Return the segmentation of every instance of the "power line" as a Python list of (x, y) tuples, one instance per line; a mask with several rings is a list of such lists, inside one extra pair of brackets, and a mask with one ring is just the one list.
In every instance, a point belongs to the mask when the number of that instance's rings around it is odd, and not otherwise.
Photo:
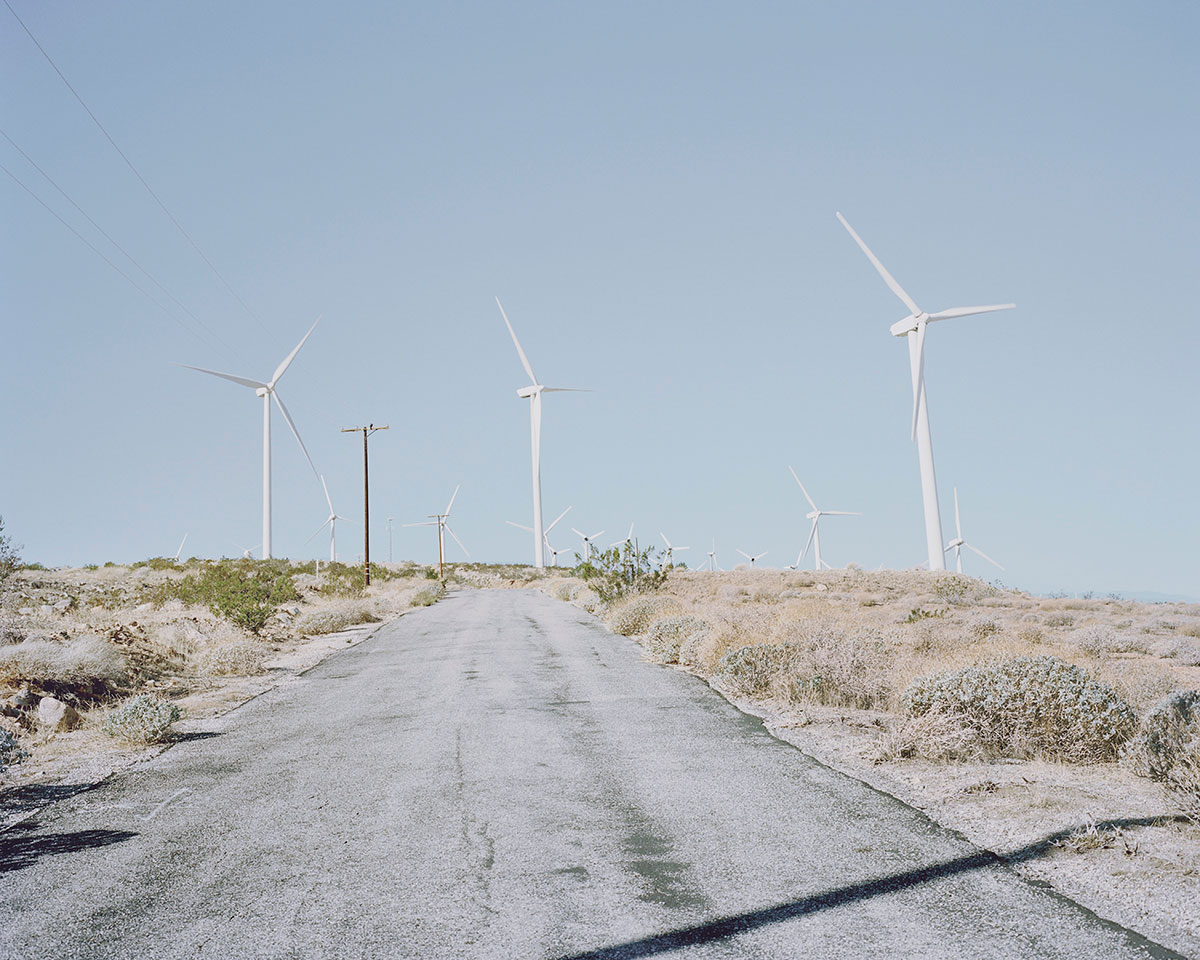
[(181, 302), (152, 275), (102, 227), (38, 164), (1, 128), (0, 133), (18, 153), (54, 187), (65, 200), (69, 203), (135, 267), (202, 329), (232, 353), (232, 347)]
[(175, 321), (188, 333), (202, 343), (206, 342), (198, 334), (135, 280), (131, 277), (45, 202), (4, 165), (0, 163), (0, 169), (80, 240), (149, 300)]
[(171, 212), (116, 142), (16, 12), (8, 0), (3, 0), (6, 7), (95, 124), (157, 204), (205, 263), (229, 293), (249, 316), (265, 330), (267, 329), (260, 319), (255, 315)]

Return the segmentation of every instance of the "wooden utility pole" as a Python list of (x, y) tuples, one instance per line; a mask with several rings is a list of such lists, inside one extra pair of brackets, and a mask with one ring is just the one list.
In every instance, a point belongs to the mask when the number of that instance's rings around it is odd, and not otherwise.
[(342, 428), (341, 432), (362, 432), (363, 436), (364, 493), (364, 586), (370, 586), (369, 534), (369, 481), (368, 448), (367, 438), (371, 433), (381, 430), (388, 430), (389, 426), (377, 426), (370, 424), (364, 427)]

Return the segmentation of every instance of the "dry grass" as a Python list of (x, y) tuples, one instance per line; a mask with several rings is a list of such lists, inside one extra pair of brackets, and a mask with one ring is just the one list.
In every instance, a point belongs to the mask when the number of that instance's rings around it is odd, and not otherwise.
[(92, 694), (102, 693), (108, 688), (119, 686), (127, 679), (125, 657), (109, 643), (99, 636), (85, 635), (67, 640), (31, 639), (0, 649), (0, 681), (9, 685), (30, 684), (46, 690), (77, 688)]

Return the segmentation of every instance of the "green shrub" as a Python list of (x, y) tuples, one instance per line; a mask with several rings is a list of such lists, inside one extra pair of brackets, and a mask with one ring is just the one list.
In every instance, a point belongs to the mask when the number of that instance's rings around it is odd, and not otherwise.
[(709, 625), (703, 620), (690, 616), (673, 616), (658, 620), (651, 626), (646, 645), (649, 652), (654, 658), (663, 663), (676, 663), (683, 643), (695, 635), (709, 631)]
[(426, 607), (435, 604), (444, 594), (444, 589), (439, 585), (434, 587), (430, 587), (422, 590), (413, 596), (410, 602), (412, 607)]
[(9, 766), (19, 763), (28, 757), (29, 753), (21, 748), (18, 740), (11, 732), (5, 729), (0, 729), (0, 773), (5, 772)]
[(4, 580), (23, 564), (19, 555), (20, 547), (13, 544), (10, 537), (4, 534), (4, 519), (0, 515), (0, 581)]
[(667, 580), (667, 571), (660, 568), (655, 561), (660, 552), (651, 547), (639, 551), (630, 541), (621, 545), (596, 554), (580, 563), (574, 570), (575, 575), (584, 580), (607, 606), (626, 595), (649, 592), (659, 589)]
[(125, 701), (105, 717), (102, 728), (106, 734), (137, 744), (147, 744), (165, 741), (170, 735), (170, 725), (182, 717), (182, 712), (178, 706), (165, 700), (142, 693)]
[(1136, 714), (1110, 687), (1093, 681), (1083, 669), (1051, 656), (1012, 658), (917, 679), (904, 692), (900, 701), (907, 714), (918, 717), (932, 710), (955, 715), (963, 725), (976, 729), (985, 750), (997, 755), (1035, 756), (1079, 762), (1111, 760), (1136, 727)]
[(150, 599), (159, 605), (174, 598), (188, 604), (204, 604), (215, 614), (254, 632), (260, 631), (270, 619), (278, 605), (300, 599), (291, 578), (291, 572), (286, 561), (256, 561), (247, 559), (206, 562), (197, 574), (191, 574), (179, 580), (161, 583), (152, 591)]

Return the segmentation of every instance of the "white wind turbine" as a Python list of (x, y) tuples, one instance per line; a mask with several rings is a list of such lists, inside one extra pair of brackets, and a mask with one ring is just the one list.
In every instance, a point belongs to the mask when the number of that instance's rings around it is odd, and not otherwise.
[[(548, 538), (549, 534), (553, 529), (565, 516), (573, 508), (569, 505), (543, 532), (543, 542), (545, 549), (550, 551), (553, 556), (553, 565), (557, 567), (557, 555), (563, 551), (554, 549), (550, 544)], [(534, 528), (511, 521), (504, 521), (508, 524), (517, 528), (528, 532), (532, 532)]]
[(963, 573), (963, 568), (961, 552), (961, 548), (965, 546), (1001, 570), (1005, 569), (1002, 565), (995, 561), (980, 550), (964, 540), (962, 535), (957, 492), (957, 488), (954, 489), (956, 536), (945, 546), (945, 553), (953, 548), (955, 552), (956, 569), (959, 574)]
[(595, 551), (594, 542), (596, 538), (604, 533), (604, 529), (590, 535), (585, 534), (576, 528), (572, 527), (571, 530), (581, 538), (583, 551), (582, 558), (585, 561), (589, 560)]
[(708, 556), (709, 568), (710, 572), (714, 572), (720, 569), (716, 564), (715, 537), (712, 542), (712, 547), (706, 556)]
[(185, 544), (189, 534), (186, 531), (174, 556), (174, 561), (178, 562), (183, 549), (184, 544)]
[(690, 546), (676, 546), (671, 543), (664, 533), (660, 531), (660, 535), (666, 544), (667, 548), (663, 566), (673, 565), (673, 553), (676, 551), (690, 550)]
[(632, 536), (634, 528), (634, 524), (632, 521), (626, 537), (609, 545), (610, 548), (626, 545), (630, 545), (632, 548)]
[(756, 561), (767, 555), (767, 551), (752, 556), (739, 549), (736, 552), (746, 558), (750, 563), (751, 568), (753, 568)]
[(496, 301), (516, 348), (523, 366), (531, 381), (530, 385), (517, 390), (518, 397), (530, 399), (533, 500), (533, 524), (535, 567), (544, 568), (544, 534), (542, 514), (540, 468), (540, 452), (542, 408), (542, 394), (548, 392), (580, 392), (575, 388), (547, 387), (539, 383), (497, 296)]
[(314, 539), (327, 525), (330, 530), (330, 562), (336, 562), (336, 548), (335, 529), (337, 519), (349, 522), (346, 518), (336, 514), (329, 495), (325, 479), (322, 474), (320, 478), (329, 510), (329, 515), (326, 520), (308, 539), (306, 543)]
[(792, 569), (797, 569), (807, 553), (810, 546), (814, 547), (815, 564), (814, 569), (819, 571), (823, 562), (826, 568), (831, 568), (829, 564), (822, 561), (820, 554), (819, 527), (820, 517), (830, 515), (848, 515), (861, 516), (861, 513), (856, 512), (820, 510), (809, 495), (792, 467), (789, 464), (789, 470), (799, 486), (805, 498), (813, 509), (806, 515), (806, 519), (811, 519), (812, 523), (809, 537), (804, 549), (798, 557)]
[(894, 336), (907, 336), (910, 358), (910, 367), (913, 389), (912, 438), (917, 442), (921, 475), (929, 570), (944, 570), (945, 566), (937, 491), (924, 376), (924, 344), (927, 323), (934, 321), (968, 316), (1014, 308), (1014, 303), (994, 305), (953, 308), (930, 314), (922, 311), (880, 262), (839, 212), (837, 216), (888, 286), (912, 313), (889, 328)]
[(319, 475), (291, 417), (276, 389), (277, 383), (320, 321), (319, 317), (297, 345), (277, 367), (271, 379), (266, 383), (246, 378), (183, 364), (176, 365), (222, 378), (255, 390), (256, 394), (264, 400), (263, 453), (263, 523), (262, 550), (263, 558), (268, 560), (272, 556), (271, 531), (271, 402), (273, 398), (298, 443), (315, 476)]
[(448, 520), (453, 504), (461, 485), (457, 485), (444, 512), (440, 514), (431, 515), (431, 519), (426, 521), (403, 524), (404, 527), (410, 527), (434, 525), (438, 526), (439, 556), (439, 566), (443, 564), (445, 554), (444, 533), (449, 533), (468, 558), (470, 558), (469, 551), (448, 525)]

